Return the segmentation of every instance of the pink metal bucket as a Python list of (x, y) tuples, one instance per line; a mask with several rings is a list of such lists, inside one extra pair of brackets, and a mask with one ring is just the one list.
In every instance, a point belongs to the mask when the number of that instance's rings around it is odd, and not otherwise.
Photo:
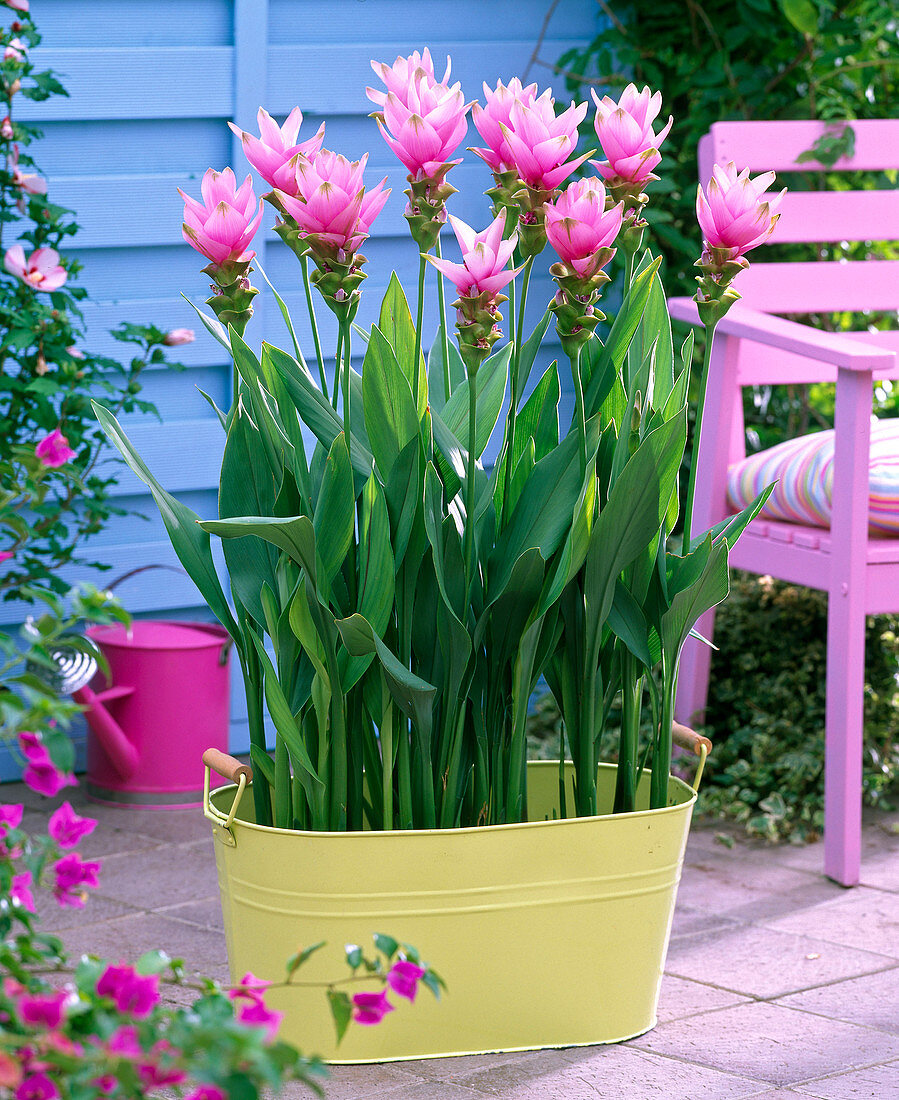
[(110, 683), (99, 671), (92, 684), (75, 693), (74, 699), (88, 708), (87, 793), (95, 801), (163, 808), (193, 806), (202, 803), (204, 770), (201, 753), (211, 745), (227, 752), (229, 721), (229, 638), (224, 628), (213, 624), (136, 620), (127, 628), (118, 624), (91, 628), (87, 633), (102, 651), (110, 667)]

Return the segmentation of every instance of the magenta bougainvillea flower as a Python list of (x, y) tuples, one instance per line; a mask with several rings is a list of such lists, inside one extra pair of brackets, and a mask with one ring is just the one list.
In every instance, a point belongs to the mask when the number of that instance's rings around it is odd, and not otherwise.
[(605, 210), (606, 194), (605, 187), (599, 179), (593, 177), (572, 182), (555, 201), (544, 205), (547, 239), (565, 265), (581, 277), (592, 276), (612, 258), (610, 254), (603, 255), (599, 249), (611, 249), (622, 225), (623, 204), (619, 203), (609, 210)]
[(730, 250), (730, 258), (735, 259), (764, 242), (772, 233), (780, 215), (774, 212), (780, 204), (786, 189), (778, 195), (765, 196), (765, 192), (776, 177), (774, 172), (767, 172), (753, 180), (749, 178), (749, 168), (738, 173), (735, 163), (731, 162), (724, 167), (715, 164), (705, 195), (700, 185), (697, 192), (696, 214), (708, 248)]
[(276, 189), (276, 195), (286, 212), (296, 220), (301, 232), (315, 250), (318, 245), (351, 253), (356, 251), (368, 235), (372, 223), (386, 202), (390, 190), (384, 190), (385, 178), (372, 190), (365, 192), (363, 174), (367, 160), (367, 154), (359, 161), (351, 162), (341, 155), (322, 149), (312, 161), (299, 154), (295, 159), (296, 191), (292, 194)]
[(295, 169), (290, 163), (298, 153), (313, 160), (323, 144), (325, 126), (323, 122), (314, 136), (302, 142), (296, 141), (304, 118), (298, 106), (294, 108), (280, 127), (266, 110), (260, 107), (257, 118), (260, 134), (258, 139), (229, 121), (229, 126), (236, 135), (241, 138), (244, 154), (249, 162), (273, 188), (295, 194)]
[(238, 1021), (246, 1025), (265, 1028), (268, 1042), (274, 1042), (284, 1014), (268, 1008), (260, 998), (240, 1005), (235, 1013)]
[(43, 465), (52, 468), (56, 468), (64, 465), (76, 456), (76, 452), (69, 446), (68, 441), (64, 434), (57, 428), (39, 441), (35, 448), (35, 454), (41, 461)]
[(621, 180), (633, 183), (642, 183), (655, 178), (652, 173), (662, 158), (658, 150), (674, 122), (672, 116), (657, 136), (653, 131), (653, 123), (661, 109), (662, 101), (661, 92), (651, 93), (648, 87), (639, 92), (634, 84), (628, 84), (617, 103), (608, 96), (601, 98), (592, 92), (597, 109), (593, 125), (607, 160), (590, 162), (605, 180)]
[(401, 959), (394, 963), (387, 975), (387, 984), (399, 995), (414, 1003), (419, 981), (425, 974), (425, 969), (407, 960)]
[(123, 965), (108, 965), (98, 980), (96, 989), (99, 995), (111, 998), (120, 1012), (139, 1018), (148, 1017), (159, 1000), (158, 985), (158, 975), (140, 976), (131, 966)]
[(54, 763), (38, 735), (24, 730), (18, 735), (19, 745), (27, 764), (22, 776), (23, 781), (35, 791), (48, 797), (54, 797), (64, 787), (77, 785), (74, 776), (61, 772)]
[(48, 833), (60, 848), (66, 849), (75, 848), (82, 838), (90, 834), (96, 827), (97, 821), (77, 814), (73, 809), (70, 803), (66, 801), (51, 815), (48, 825)]
[(53, 866), (54, 878), (54, 896), (61, 907), (83, 908), (86, 900), (84, 888), (96, 888), (99, 884), (98, 876), (101, 866), (101, 861), (83, 861), (77, 853), (72, 852), (58, 860)]
[(63, 989), (53, 994), (23, 994), (16, 1006), (19, 1017), (26, 1026), (54, 1029), (60, 1026), (64, 1018), (64, 1007), (69, 994)]
[(35, 904), (33, 895), (31, 891), (32, 876), (30, 871), (26, 871), (12, 877), (10, 892), (12, 901), (31, 913), (35, 913)]
[(250, 261), (256, 253), (248, 250), (261, 221), (263, 206), (261, 198), (257, 203), (249, 174), (239, 189), (232, 169), (226, 168), (220, 173), (208, 168), (201, 183), (202, 202), (192, 198), (179, 189), (185, 204), (182, 233), (185, 240), (219, 267), (225, 263)]
[(429, 52), (426, 48), (421, 56), (416, 52), (407, 58), (398, 57), (392, 67), (375, 61), (371, 62), (372, 68), (385, 84), (387, 92), (366, 88), (367, 97), (382, 109), (374, 114), (383, 138), (414, 178), (427, 178), (445, 174), (447, 168), (461, 161), (450, 159), (467, 132), (467, 109), (459, 82), (448, 84), (451, 67), (449, 58), (443, 80), (436, 80)]
[(18, 828), (22, 819), (24, 808), (24, 804), (5, 804), (0, 806), (0, 827), (5, 828)]
[(386, 994), (383, 990), (378, 992), (361, 992), (353, 995), (352, 999), (353, 1009), (353, 1019), (357, 1023), (367, 1026), (375, 1025), (381, 1022), (385, 1015), (395, 1009), (388, 999)]
[(15, 244), (5, 253), (4, 264), (7, 271), (17, 276), (36, 291), (49, 292), (57, 290), (66, 282), (67, 274), (65, 270), (59, 263), (59, 254), (52, 248), (37, 248), (26, 258), (22, 244)]
[(505, 216), (503, 211), (484, 231), (478, 233), (459, 219), (450, 215), (449, 219), (462, 252), (462, 264), (428, 255), (427, 260), (453, 282), (460, 296), (474, 297), (486, 292), (491, 296), (497, 295), (521, 269), (506, 269), (517, 243), (517, 234), (503, 241)]

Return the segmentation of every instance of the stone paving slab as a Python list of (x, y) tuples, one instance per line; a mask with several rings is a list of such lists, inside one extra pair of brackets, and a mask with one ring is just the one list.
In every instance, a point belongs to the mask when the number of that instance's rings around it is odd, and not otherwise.
[(812, 925), (816, 937), (834, 943), (889, 955), (899, 960), (899, 899), (893, 894), (861, 885), (837, 898), (816, 905), (811, 909), (796, 912), (765, 922), (770, 928), (788, 932), (800, 932)]
[(800, 1096), (809, 1096), (825, 1100), (899, 1100), (899, 1061), (872, 1067), (797, 1086), (797, 1091)]
[(670, 944), (666, 968), (667, 972), (679, 977), (703, 982), (746, 995), (763, 998), (779, 997), (808, 988), (892, 967), (895, 961), (889, 956), (847, 947), (817, 938), (752, 926), (741, 926), (732, 930), (678, 939)]
[(854, 1022), (899, 1035), (899, 968), (897, 968), (809, 990), (780, 999), (778, 1003), (790, 1007), (849, 1022)]
[(818, 1076), (896, 1059), (899, 1055), (899, 1036), (762, 1002), (755, 1002), (672, 1022), (630, 1042), (633, 1046), (747, 1076), (764, 1083), (793, 1086)]

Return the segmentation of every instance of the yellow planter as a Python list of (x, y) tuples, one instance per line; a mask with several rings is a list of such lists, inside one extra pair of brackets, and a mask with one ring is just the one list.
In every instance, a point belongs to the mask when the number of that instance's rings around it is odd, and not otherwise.
[[(558, 764), (532, 762), (527, 770), (531, 822), (454, 830), (330, 833), (280, 830), (253, 824), (252, 797), (243, 797), (232, 824), (224, 826), (237, 793), (234, 785), (215, 790), (206, 804), (212, 820), (230, 967), (234, 981), (247, 971), (280, 982), (284, 977), (286, 960), (299, 949), (325, 939), (330, 944), (307, 962), (298, 977), (325, 982), (348, 974), (342, 957), (344, 943), (371, 947), (373, 933), (382, 932), (414, 945), (447, 982), (448, 991), (438, 1002), (422, 987), (414, 1005), (394, 996), (398, 1008), (376, 1027), (352, 1026), (338, 1048), (323, 989), (290, 987), (271, 991), (266, 1002), (286, 1014), (280, 1036), (333, 1063), (366, 1062), (618, 1042), (653, 1028), (676, 893), (696, 793), (684, 781), (670, 779), (668, 808), (558, 820)], [(614, 765), (599, 768), (599, 806), (611, 808), (615, 782)], [(638, 793), (648, 805), (648, 774)]]

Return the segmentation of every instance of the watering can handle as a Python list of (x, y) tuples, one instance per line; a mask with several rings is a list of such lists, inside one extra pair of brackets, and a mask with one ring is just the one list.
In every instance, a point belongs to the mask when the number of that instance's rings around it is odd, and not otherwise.
[(675, 743), (700, 757), (699, 762), (692, 786), (694, 791), (698, 791), (707, 756), (712, 752), (712, 742), (706, 737), (679, 723), (674, 722), (672, 728), (672, 736)]

